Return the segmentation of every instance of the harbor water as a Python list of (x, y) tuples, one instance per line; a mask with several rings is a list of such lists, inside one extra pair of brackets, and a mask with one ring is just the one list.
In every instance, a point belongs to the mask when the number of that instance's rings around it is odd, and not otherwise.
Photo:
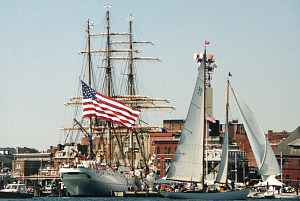
[[(30, 199), (0, 199), (2, 201), (6, 200), (8, 201), (15, 200), (30, 201), (28, 200), (37, 201), (162, 201), (169, 201), (173, 200), (175, 201), (175, 199), (171, 199), (162, 197), (34, 197)], [(249, 201), (265, 201), (265, 199), (246, 199)], [(282, 201), (288, 201), (293, 199), (279, 199)], [(271, 201), (279, 200), (277, 199), (267, 199)], [(179, 200), (177, 199), (176, 199), (177, 201)]]

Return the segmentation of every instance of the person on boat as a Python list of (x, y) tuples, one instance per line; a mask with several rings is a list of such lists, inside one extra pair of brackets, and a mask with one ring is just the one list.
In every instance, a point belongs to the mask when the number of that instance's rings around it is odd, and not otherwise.
[(223, 186), (220, 186), (220, 190), (218, 191), (223, 192), (225, 191), (225, 186), (221, 185)]
[(204, 183), (203, 187), (203, 191), (205, 194), (208, 190), (208, 186), (207, 183)]
[(231, 190), (234, 191), (235, 189), (235, 185), (234, 181), (231, 181)]
[(195, 189), (197, 185), (196, 183), (192, 183), (191, 187), (191, 191), (195, 191)]

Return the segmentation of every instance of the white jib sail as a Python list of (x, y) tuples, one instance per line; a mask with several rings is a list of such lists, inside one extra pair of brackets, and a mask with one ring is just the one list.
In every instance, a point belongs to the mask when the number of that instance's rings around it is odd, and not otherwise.
[(243, 100), (235, 93), (232, 88), (232, 92), (239, 109), (244, 126), (256, 161), (259, 169), (258, 173), (264, 179), (268, 178), (268, 176), (272, 175), (276, 175), (280, 174), (280, 168), (273, 151), (260, 124), (255, 117), (253, 113)]
[(204, 155), (203, 151), (204, 125), (204, 76), (204, 70), (205, 64), (203, 59), (199, 70), (197, 79), (192, 98), (189, 108), (188, 112), (177, 149), (167, 176), (167, 179), (175, 180), (179, 181), (202, 182), (203, 178), (203, 159)]

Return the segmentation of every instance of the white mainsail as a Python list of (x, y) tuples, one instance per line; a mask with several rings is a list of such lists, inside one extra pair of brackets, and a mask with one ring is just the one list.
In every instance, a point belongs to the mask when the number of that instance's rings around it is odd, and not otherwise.
[(255, 117), (253, 113), (243, 100), (236, 94), (232, 88), (231, 88), (241, 116), (252, 150), (259, 169), (258, 174), (261, 175), (264, 181), (271, 176), (278, 175), (280, 174), (280, 168), (273, 151), (260, 124)]
[(205, 64), (205, 55), (201, 63), (199, 70), (197, 79), (192, 98), (189, 108), (187, 116), (177, 149), (173, 160), (171, 166), (167, 175), (167, 179), (181, 181), (202, 182), (203, 178), (203, 173), (204, 141), (204, 102), (205, 84), (204, 80)]

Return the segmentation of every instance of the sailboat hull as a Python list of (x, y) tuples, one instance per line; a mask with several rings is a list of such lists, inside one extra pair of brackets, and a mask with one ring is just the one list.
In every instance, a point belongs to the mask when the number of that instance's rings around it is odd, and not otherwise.
[(137, 189), (137, 183), (135, 178), (127, 178), (125, 174), (114, 172), (110, 170), (97, 170), (86, 168), (61, 168), (60, 171), (61, 178), (67, 190), (71, 196), (111, 196), (112, 192), (117, 191), (126, 191), (133, 188)]
[(201, 193), (203, 192), (195, 193), (197, 192), (193, 193), (187, 192), (189, 193), (170, 192), (159, 192), (165, 197), (167, 197), (173, 199), (194, 199), (213, 200), (242, 200), (246, 199), (248, 194), (250, 191), (250, 189), (245, 189), (243, 190), (234, 191), (230, 191), (211, 193)]

